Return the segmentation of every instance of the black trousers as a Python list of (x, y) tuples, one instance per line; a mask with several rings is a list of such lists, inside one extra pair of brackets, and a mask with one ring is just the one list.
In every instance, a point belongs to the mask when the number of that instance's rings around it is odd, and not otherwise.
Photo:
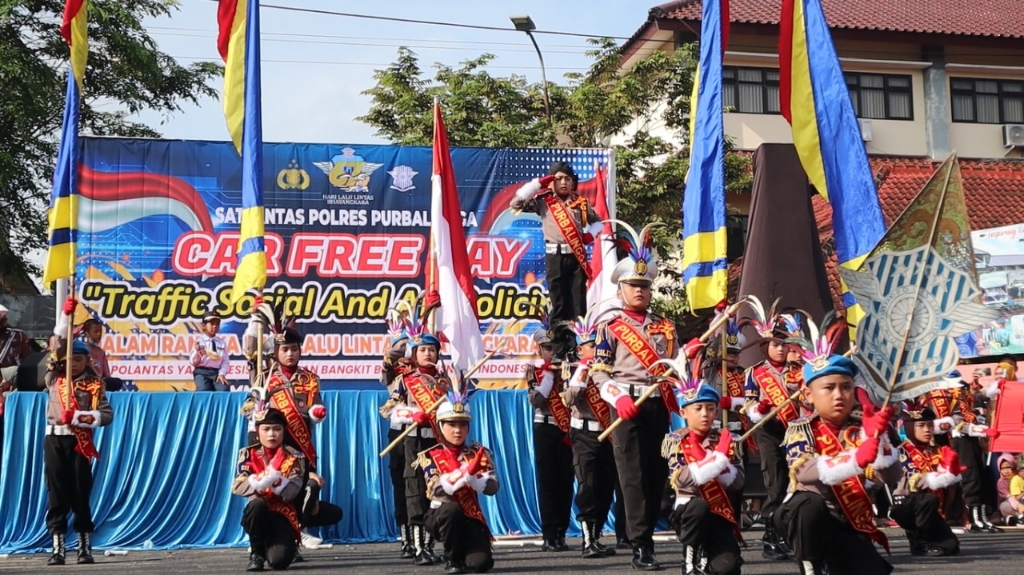
[(490, 570), (494, 564), (490, 539), (484, 525), (477, 521), (466, 517), (458, 503), (447, 502), (435, 509), (430, 509), (426, 515), (426, 528), (435, 538), (443, 543), (445, 559), (455, 562), (462, 562), (470, 572), (484, 573)]
[(241, 524), (243, 528), (248, 535), (253, 552), (267, 561), (272, 569), (278, 570), (285, 569), (291, 564), (295, 557), (298, 548), (293, 529), (286, 517), (270, 510), (264, 499), (256, 497), (250, 500), (244, 509)]
[(951, 446), (959, 456), (962, 469), (961, 473), (962, 477), (961, 485), (965, 504), (970, 507), (990, 503), (990, 492), (992, 488), (991, 481), (987, 481), (987, 470), (982, 453), (979, 438), (963, 436), (951, 439)]
[(570, 254), (547, 254), (545, 260), (546, 278), (549, 298), (551, 303), (550, 324), (556, 330), (553, 339), (556, 355), (563, 357), (571, 351), (575, 350), (575, 336), (570, 328), (560, 322), (573, 320), (579, 316), (585, 316), (587, 311), (586, 292), (586, 278), (574, 255)]
[(762, 473), (767, 494), (761, 510), (762, 517), (770, 517), (780, 505), (788, 490), (789, 482), (789, 469), (787, 464), (785, 450), (782, 444), (784, 440), (785, 428), (777, 419), (767, 423), (755, 433), (755, 439), (760, 452)]
[[(406, 500), (404, 468), (405, 464), (405, 441), (398, 444), (390, 453), (388, 463), (391, 482), (393, 490), (394, 518), (398, 526), (406, 525), (408, 521), (408, 516)], [(389, 444), (401, 434), (401, 430), (391, 429), (388, 434)]]
[(793, 550), (797, 561), (812, 561), (827, 565), (830, 575), (889, 575), (893, 568), (879, 553), (872, 541), (832, 514), (821, 495), (808, 492), (797, 492), (780, 506), (775, 518), (776, 527)]
[(904, 529), (909, 530), (917, 530), (919, 538), (924, 541), (935, 544), (951, 555), (959, 552), (959, 542), (946, 521), (940, 516), (938, 507), (939, 501), (935, 494), (928, 492), (915, 492), (906, 496), (900, 504), (892, 506), (888, 515)]
[(687, 503), (676, 508), (672, 513), (669, 520), (679, 539), (685, 545), (702, 548), (708, 559), (708, 573), (715, 575), (739, 575), (743, 562), (739, 546), (735, 536), (733, 525), (725, 519), (713, 513), (705, 500), (696, 497)]
[(628, 530), (626, 526), (626, 519), (624, 499), (617, 471), (617, 468), (614, 479), (615, 489), (614, 516), (614, 523), (617, 542), (620, 541), (629, 541)]
[(407, 514), (409, 525), (420, 526), (425, 525), (425, 517), (429, 506), (429, 502), (426, 491), (426, 483), (422, 470), (413, 467), (420, 452), (431, 448), (438, 444), (437, 439), (408, 436), (404, 441), (404, 478)]
[(541, 527), (544, 537), (550, 539), (564, 536), (569, 524), (572, 504), (573, 482), (573, 452), (571, 447), (565, 443), (566, 436), (556, 425), (544, 423), (534, 423), (533, 436)]
[(667, 462), (660, 454), (661, 444), (666, 434), (669, 421), (668, 412), (661, 397), (653, 397), (639, 406), (639, 412), (635, 418), (625, 421), (612, 432), (613, 451), (623, 496), (628, 536), (634, 546), (651, 545), (653, 531), (660, 515), (662, 496), (668, 476)]
[(338, 523), (343, 517), (343, 511), (339, 506), (319, 499), (321, 491), (317, 482), (309, 481), (300, 495), (300, 499), (295, 501), (301, 522), (304, 527), (326, 527)]
[(93, 533), (94, 529), (91, 512), (90, 501), (93, 479), (90, 460), (74, 450), (78, 442), (74, 436), (47, 435), (44, 439), (44, 472), (48, 496), (48, 506), (46, 516), (47, 526), (51, 534), (66, 534), (68, 513), (73, 512), (75, 516), (73, 526), (75, 532)]
[(601, 529), (607, 520), (615, 488), (617, 472), (612, 445), (607, 441), (598, 441), (599, 432), (571, 429), (570, 434), (572, 443), (573, 463), (577, 485), (577, 491), (575, 501), (578, 511), (577, 520), (592, 523)]

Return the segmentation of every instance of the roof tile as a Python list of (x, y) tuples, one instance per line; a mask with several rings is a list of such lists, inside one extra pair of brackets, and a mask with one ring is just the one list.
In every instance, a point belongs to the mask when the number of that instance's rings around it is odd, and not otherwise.
[[(1015, 38), (1024, 38), (1024, 10), (1010, 7), (1005, 0), (920, 0), (896, 2), (889, 0), (821, 0), (827, 20), (832, 28), (918, 33)], [(730, 0), (730, 22), (739, 23), (778, 25), (783, 0)], [(651, 10), (651, 15), (658, 18), (699, 21), (701, 17), (701, 0), (679, 0), (657, 6)]]

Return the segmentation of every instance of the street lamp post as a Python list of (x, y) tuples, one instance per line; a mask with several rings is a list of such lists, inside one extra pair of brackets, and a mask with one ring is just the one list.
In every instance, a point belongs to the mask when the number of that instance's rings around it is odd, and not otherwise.
[(542, 88), (545, 107), (545, 111), (549, 124), (552, 124), (550, 109), (550, 104), (546, 76), (546, 72), (543, 57), (540, 49), (532, 33), (536, 28), (535, 24), (530, 16), (525, 14), (521, 15), (510, 15), (510, 18), (516, 30), (524, 32), (528, 35), (537, 53), (541, 65), (542, 81)]

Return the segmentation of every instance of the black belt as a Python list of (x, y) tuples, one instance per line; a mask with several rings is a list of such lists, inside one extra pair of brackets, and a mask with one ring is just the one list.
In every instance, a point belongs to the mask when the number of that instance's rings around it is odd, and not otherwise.
[(203, 366), (205, 367), (196, 367), (194, 368), (194, 372), (202, 371), (206, 371), (219, 372), (219, 369), (214, 367), (207, 367)]

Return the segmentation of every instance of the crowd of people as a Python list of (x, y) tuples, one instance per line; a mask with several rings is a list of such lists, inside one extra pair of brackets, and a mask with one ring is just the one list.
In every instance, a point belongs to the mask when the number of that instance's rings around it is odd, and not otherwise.
[[(619, 305), (601, 313), (596, 308), (569, 320), (551, 314), (534, 336), (541, 361), (527, 370), (543, 551), (565, 553), (573, 499), (583, 536), (578, 551), (586, 559), (615, 561), (616, 549), (630, 549), (633, 570), (661, 570), (652, 537), (659, 521), (666, 518), (683, 547), (683, 574), (740, 574), (745, 484), (751, 460), (759, 461), (766, 493), (759, 508), (764, 558), (796, 562), (802, 574), (889, 573), (893, 569), (875, 547), (889, 548), (879, 515), (886, 515), (903, 529), (915, 557), (957, 555), (960, 544), (950, 524), (989, 534), (1024, 519), (1024, 462), (1010, 454), (998, 456), (999, 481), (985, 475), (985, 444), (999, 433), (984, 423), (986, 403), (1017, 379), (1013, 361), (1000, 363), (999, 382), (986, 388), (954, 372), (929, 393), (896, 406), (879, 400), (858, 384), (857, 363), (835, 352), (846, 325), (831, 315), (817, 327), (810, 318), (777, 312), (751, 297), (752, 319), (740, 322), (723, 306), (708, 336), (680, 344), (672, 321), (649, 310), (658, 268), (647, 229), (622, 235), (627, 253), (613, 271)], [(432, 293), (389, 319), (391, 345), (382, 360), (382, 379), (389, 393), (379, 412), (389, 429), (389, 462), (396, 521), (401, 534), (400, 556), (421, 566), (438, 565), (446, 573), (485, 572), (493, 568), (492, 537), (478, 497), (495, 495), (502, 485), (492, 451), (468, 438), (472, 420), (467, 381), (443, 368), (440, 339), (428, 321), (440, 303)], [(251, 355), (259, 332), (269, 333), (263, 358), (252, 357), (252, 392), (240, 411), (250, 428), (248, 444), (239, 451), (232, 492), (247, 500), (241, 521), (250, 543), (249, 572), (285, 568), (302, 557), (298, 547), (320, 543), (308, 530), (338, 523), (344, 512), (319, 496), (327, 480), (319, 466), (311, 429), (327, 418), (318, 376), (300, 366), (303, 338), (278, 306), (258, 300), (242, 346)], [(48, 505), (46, 523), (53, 539), (49, 565), (65, 564), (69, 512), (78, 538), (77, 563), (92, 563), (91, 460), (98, 456), (92, 433), (115, 418), (105, 394), (114, 387), (101, 346), (102, 323), (89, 319), (72, 342), (53, 337), (43, 386), (48, 394), (44, 447)], [(543, 221), (566, 213), (582, 240), (590, 209), (575, 196), (574, 176), (566, 165), (555, 164), (550, 175), (516, 194), (520, 208), (537, 210)], [(226, 391), (227, 354), (216, 314), (208, 314), (191, 356), (197, 390)], [(26, 336), (6, 325), (6, 310), (0, 310), (0, 367), (18, 366), (30, 350)], [(551, 229), (552, 255), (573, 257), (562, 222)], [(601, 532), (616, 501), (617, 542), (604, 546)], [(745, 369), (738, 362), (741, 349), (758, 348), (764, 359)], [(562, 308), (578, 309), (576, 301), (559, 293)], [(75, 315), (74, 298), (64, 305), (65, 322)], [(670, 430), (673, 414), (686, 422), (679, 430)], [(758, 338), (748, 342), (741, 331), (748, 327)], [(10, 370), (4, 372), (4, 391), (11, 389)], [(567, 258), (554, 268), (572, 267)]]

